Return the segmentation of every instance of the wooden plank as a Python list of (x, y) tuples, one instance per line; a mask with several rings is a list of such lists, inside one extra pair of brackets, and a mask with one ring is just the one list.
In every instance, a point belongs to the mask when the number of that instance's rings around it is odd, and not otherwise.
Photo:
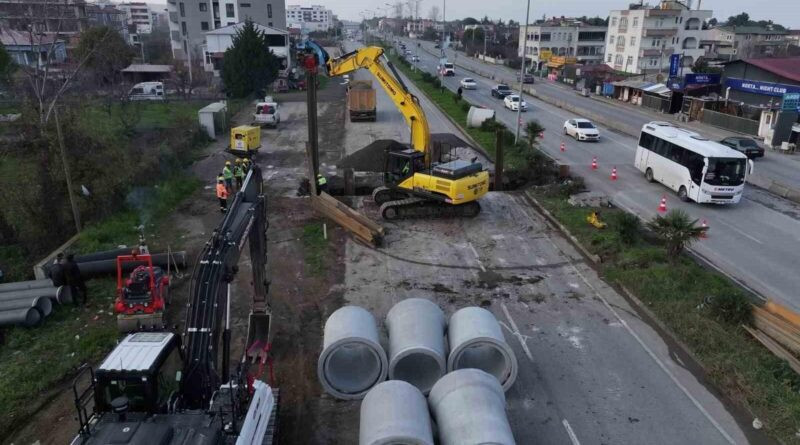
[(312, 197), (312, 205), (317, 211), (333, 220), (335, 222), (361, 239), (370, 244), (377, 245), (378, 240), (375, 234), (367, 227), (361, 224), (357, 221), (351, 218), (339, 209), (331, 206), (322, 200)]
[(782, 305), (770, 300), (764, 305), (764, 309), (773, 314), (782, 318), (800, 330), (800, 314)]
[(383, 227), (361, 213), (353, 209), (325, 192), (321, 192), (319, 198), (344, 212), (354, 219), (356, 219), (361, 224), (366, 226), (376, 233), (383, 234), (384, 230)]
[(772, 313), (761, 307), (755, 306), (753, 308), (754, 324), (757, 328), (764, 332), (775, 340), (779, 342), (784, 346), (797, 353), (800, 353), (800, 330), (791, 323), (779, 316)]
[(800, 374), (800, 361), (789, 352), (763, 332), (751, 328), (743, 325), (744, 329), (761, 343), (775, 355), (780, 358), (787, 361), (789, 365), (796, 373)]

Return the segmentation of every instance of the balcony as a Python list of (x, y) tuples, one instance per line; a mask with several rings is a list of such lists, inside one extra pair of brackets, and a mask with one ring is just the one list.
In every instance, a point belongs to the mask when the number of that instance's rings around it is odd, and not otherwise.
[(178, 13), (176, 12), (169, 12), (169, 20), (174, 23), (178, 23), (179, 22), (178, 17)]
[(674, 9), (645, 9), (645, 17), (674, 17), (680, 15), (680, 10)]
[(664, 48), (662, 52), (661, 48), (655, 48), (641, 49), (639, 52), (639, 57), (656, 56), (662, 55), (667, 56), (671, 55), (674, 51), (672, 47)]
[(648, 28), (644, 30), (644, 37), (658, 37), (673, 36), (677, 34), (678, 29), (674, 27), (670, 28)]
[(618, 33), (626, 33), (628, 29), (627, 23), (623, 26), (620, 22), (620, 24), (618, 27)]

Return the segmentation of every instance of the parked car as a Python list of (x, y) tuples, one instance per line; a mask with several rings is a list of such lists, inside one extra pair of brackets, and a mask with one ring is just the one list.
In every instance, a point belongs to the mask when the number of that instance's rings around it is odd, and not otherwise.
[(499, 84), (492, 88), (491, 93), (492, 97), (496, 97), (497, 98), (502, 99), (511, 94), (512, 94), (512, 89), (507, 85), (503, 84)]
[(437, 49), (440, 49), (441, 47), (440, 43), (436, 43), (434, 47)]
[(527, 105), (525, 101), (521, 99), (519, 95), (514, 94), (510, 94), (504, 97), (504, 106), (509, 109), (513, 111), (527, 111)]
[(150, 100), (161, 101), (165, 100), (165, 91), (163, 82), (143, 82), (137, 84), (132, 87), (128, 94), (129, 100)]
[(278, 110), (278, 104), (270, 100), (271, 101), (260, 102), (256, 104), (255, 112), (253, 116), (253, 120), (256, 125), (264, 125), (277, 126), (280, 122), (280, 114)]
[(442, 76), (455, 76), (455, 67), (453, 63), (447, 62), (445, 62), (441, 65), (439, 65), (439, 70)]
[[(534, 84), (534, 77), (531, 73), (526, 73), (523, 77), (523, 82), (521, 83), (528, 84)], [(521, 81), (520, 80), (520, 75), (521, 74), (517, 73), (516, 78), (517, 82)]]
[(748, 158), (753, 159), (764, 156), (765, 152), (764, 148), (758, 145), (756, 141), (749, 137), (734, 136), (723, 139), (719, 142), (745, 154)]
[(412, 56), (411, 60), (414, 62), (419, 62), (420, 60), (419, 56), (415, 55), (413, 56)]
[(463, 78), (460, 82), (461, 87), (466, 90), (467, 89), (471, 89), (473, 90), (477, 88), (477, 84), (475, 80), (472, 78)]
[(590, 121), (586, 119), (570, 119), (565, 122), (564, 127), (564, 134), (574, 137), (576, 140), (587, 141), (598, 141), (600, 136), (597, 127)]

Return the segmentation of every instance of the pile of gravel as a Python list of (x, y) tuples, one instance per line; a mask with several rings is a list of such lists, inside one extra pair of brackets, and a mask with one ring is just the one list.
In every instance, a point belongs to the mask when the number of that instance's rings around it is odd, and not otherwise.
[(385, 155), (386, 149), (403, 149), (408, 147), (394, 140), (384, 139), (380, 139), (353, 153), (345, 157), (338, 163), (337, 167), (344, 168), (351, 168), (356, 171), (377, 172), (382, 172), (384, 168)]

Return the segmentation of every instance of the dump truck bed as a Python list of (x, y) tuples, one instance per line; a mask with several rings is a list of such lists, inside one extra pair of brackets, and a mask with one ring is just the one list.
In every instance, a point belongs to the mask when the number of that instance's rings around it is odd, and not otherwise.
[(350, 84), (350, 88), (348, 94), (348, 105), (351, 121), (362, 120), (376, 121), (376, 94), (371, 81), (354, 80)]

